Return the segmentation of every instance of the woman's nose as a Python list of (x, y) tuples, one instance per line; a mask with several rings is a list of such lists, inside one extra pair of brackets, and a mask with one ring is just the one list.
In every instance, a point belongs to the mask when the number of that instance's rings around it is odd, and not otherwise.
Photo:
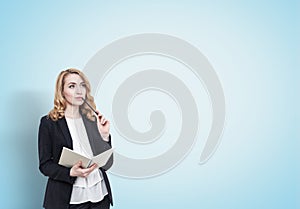
[(76, 93), (78, 94), (82, 94), (82, 92), (83, 92), (81, 87), (80, 86), (76, 88)]

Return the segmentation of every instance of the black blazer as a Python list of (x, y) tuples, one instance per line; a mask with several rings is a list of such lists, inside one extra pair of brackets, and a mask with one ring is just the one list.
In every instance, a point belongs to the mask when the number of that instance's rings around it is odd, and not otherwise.
[[(70, 169), (60, 165), (58, 163), (63, 147), (73, 149), (72, 140), (65, 117), (56, 121), (51, 120), (47, 115), (41, 118), (39, 129), (38, 138), (39, 164), (39, 170), (46, 176), (48, 176), (48, 180), (43, 205), (45, 208), (68, 209), (71, 196), (72, 188), (77, 177), (70, 177)], [(102, 138), (98, 130), (96, 121), (94, 122), (88, 119), (84, 116), (82, 116), (89, 140), (93, 154), (97, 155), (111, 148), (111, 137), (108, 142), (105, 142)], [(113, 162), (113, 157), (112, 155), (107, 164), (99, 169), (102, 171), (104, 180), (108, 191), (108, 195), (111, 205), (113, 205), (112, 195), (110, 186), (106, 171), (106, 170), (110, 168)]]

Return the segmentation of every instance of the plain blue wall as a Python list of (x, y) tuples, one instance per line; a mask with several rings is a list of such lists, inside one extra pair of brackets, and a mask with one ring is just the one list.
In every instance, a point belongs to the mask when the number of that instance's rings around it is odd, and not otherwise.
[(189, 208), (222, 209), (285, 208), (294, 209), (299, 208), (299, 64), (299, 1), (157, 1), (67, 1), (10, 1), (0, 3), (0, 25), (1, 85), (2, 109), (0, 130), (2, 167), (0, 176), (1, 193), (0, 198), (1, 208), (13, 209), (26, 208), (41, 208), (46, 179), (38, 172), (37, 145), (37, 131), (40, 117), (48, 112), (52, 106), (55, 79), (60, 70), (70, 67), (77, 67), (83, 69), (88, 60), (99, 50), (108, 44), (122, 37), (147, 32), (170, 34), (185, 40), (197, 47), (211, 62), (222, 83), (226, 99), (226, 124), (221, 143), (213, 157), (204, 165), (198, 165), (202, 142), (197, 142), (196, 146), (181, 164), (167, 173), (155, 178), (136, 180), (110, 175), (115, 198), (115, 209), (122, 208)]

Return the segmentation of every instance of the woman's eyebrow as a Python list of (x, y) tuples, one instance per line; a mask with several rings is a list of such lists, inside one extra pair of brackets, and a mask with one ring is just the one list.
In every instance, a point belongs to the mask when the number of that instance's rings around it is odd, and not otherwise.
[(72, 84), (76, 84), (76, 82), (72, 81), (71, 81), (67, 83), (68, 85)]
[[(74, 84), (78, 84), (76, 81), (71, 81), (67, 82), (67, 85)], [(79, 83), (80, 84), (85, 84), (85, 82), (83, 81)]]

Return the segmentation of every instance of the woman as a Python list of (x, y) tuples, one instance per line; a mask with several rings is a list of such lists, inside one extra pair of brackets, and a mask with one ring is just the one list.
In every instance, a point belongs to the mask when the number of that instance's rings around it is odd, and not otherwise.
[(68, 148), (88, 157), (97, 155), (111, 148), (110, 126), (110, 122), (100, 114), (96, 115), (83, 101), (84, 98), (95, 110), (94, 98), (90, 95), (90, 85), (85, 75), (80, 71), (76, 69), (67, 69), (59, 74), (56, 83), (54, 107), (47, 116), (42, 117), (39, 128), (38, 140), (39, 160), (39, 169), (48, 179), (43, 206), (47, 209), (107, 209), (113, 204), (111, 191), (109, 182), (107, 177), (106, 170), (110, 168), (113, 162), (112, 155), (105, 166), (99, 168), (95, 163), (88, 168), (82, 168), (80, 160), (70, 168), (65, 167), (58, 164), (63, 147)]

